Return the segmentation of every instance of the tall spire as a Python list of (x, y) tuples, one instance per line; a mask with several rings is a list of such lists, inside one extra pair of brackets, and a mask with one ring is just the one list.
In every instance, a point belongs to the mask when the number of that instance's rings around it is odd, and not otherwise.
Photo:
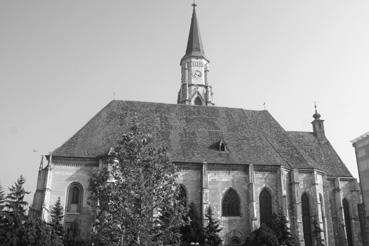
[(197, 19), (196, 10), (196, 6), (198, 6), (194, 3), (192, 4), (193, 8), (193, 11), (191, 21), (190, 31), (189, 33), (187, 45), (186, 52), (183, 58), (182, 59), (189, 57), (205, 58), (205, 55), (202, 43), (201, 38), (200, 32)]
[(196, 5), (194, 2), (192, 16), (186, 51), (180, 62), (181, 70), (181, 86), (178, 95), (177, 103), (182, 104), (196, 105), (207, 106), (214, 105), (212, 87), (209, 83), (208, 79), (209, 65), (209, 61), (205, 57), (204, 51), (201, 39), (196, 13)]

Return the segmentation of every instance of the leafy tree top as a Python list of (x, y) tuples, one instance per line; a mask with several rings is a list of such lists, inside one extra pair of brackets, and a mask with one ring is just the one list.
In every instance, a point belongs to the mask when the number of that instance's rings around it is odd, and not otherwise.
[(61, 238), (63, 237), (64, 233), (64, 229), (62, 224), (63, 214), (63, 208), (61, 204), (60, 198), (59, 196), (56, 202), (52, 208), (51, 213), (51, 220), (50, 225), (53, 231)]
[(25, 195), (31, 193), (27, 191), (26, 192), (23, 186), (25, 182), (25, 178), (21, 175), (15, 183), (15, 184), (11, 186), (5, 200), (5, 207), (6, 211), (12, 213), (17, 216), (19, 216), (23, 219), (26, 215), (26, 212), (28, 204), (24, 199)]
[(288, 222), (285, 215), (284, 215), (282, 211), (279, 211), (277, 214), (273, 214), (271, 224), (271, 228), (274, 233), (276, 236), (280, 245), (293, 246), (297, 245), (297, 241), (295, 237), (293, 236), (289, 227), (288, 226)]
[[(91, 179), (89, 189), (91, 194), (89, 198), (90, 204), (96, 208), (96, 218), (94, 224), (94, 231), (95, 239), (100, 241), (95, 243), (103, 244), (107, 242), (118, 244), (123, 241), (131, 245), (160, 245), (164, 240), (179, 241), (179, 233), (174, 232), (183, 224), (184, 207), (178, 199), (179, 186), (176, 182), (177, 174), (177, 167), (169, 161), (166, 148), (157, 145), (150, 134), (145, 133), (135, 124), (128, 132), (123, 134), (117, 146), (111, 150), (105, 162), (105, 167), (94, 174)], [(173, 235), (169, 240), (168, 235)]]
[(60, 198), (59, 196), (56, 202), (52, 208), (51, 213), (51, 223), (54, 224), (61, 223), (62, 220), (64, 216), (63, 213), (63, 207), (62, 207)]
[(269, 227), (264, 224), (262, 224), (259, 228), (252, 232), (247, 238), (245, 244), (245, 246), (259, 246), (263, 245), (268, 246), (279, 246), (278, 240), (274, 233)]

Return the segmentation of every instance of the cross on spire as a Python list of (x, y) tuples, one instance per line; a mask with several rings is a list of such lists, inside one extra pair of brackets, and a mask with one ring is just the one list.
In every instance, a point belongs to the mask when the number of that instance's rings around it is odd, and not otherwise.
[(319, 120), (321, 116), (318, 112), (317, 109), (317, 104), (315, 100), (314, 102), (315, 114), (314, 112), (313, 117), (315, 120)]

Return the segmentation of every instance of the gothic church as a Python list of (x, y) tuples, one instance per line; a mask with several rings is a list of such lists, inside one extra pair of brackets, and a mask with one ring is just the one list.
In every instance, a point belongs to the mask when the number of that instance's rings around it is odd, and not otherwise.
[(50, 220), (50, 209), (60, 196), (65, 212), (64, 223), (67, 228), (72, 222), (77, 222), (82, 237), (87, 237), (92, 218), (92, 212), (87, 203), (89, 178), (93, 170), (105, 166), (104, 159), (110, 148), (116, 145), (118, 137), (131, 126), (132, 118), (137, 117), (141, 123), (149, 129), (159, 143), (168, 147), (171, 159), (180, 169), (178, 181), (185, 190), (187, 201), (195, 203), (199, 210), (204, 212), (207, 207), (211, 206), (215, 216), (220, 222), (222, 228), (221, 235), (224, 245), (242, 245), (248, 233), (257, 228), (262, 222), (268, 222), (272, 214), (281, 211), (286, 215), (293, 232), (298, 238), (299, 244), (309, 246), (315, 245), (317, 235), (314, 231), (314, 224), (318, 224), (322, 230), (321, 235), (327, 245), (362, 245), (360, 211), (361, 197), (358, 184), (339, 157), (326, 137), (321, 115), (315, 110), (312, 123), (312, 132), (285, 131), (267, 110), (260, 111), (214, 106), (212, 86), (208, 82), (209, 61), (206, 57), (200, 35), (195, 6), (194, 4), (186, 52), (180, 62), (181, 70), (181, 80), (177, 104), (171, 104), (113, 100), (100, 111), (72, 137), (46, 157), (47, 165), (39, 167), (37, 187), (31, 211), (46, 220)]

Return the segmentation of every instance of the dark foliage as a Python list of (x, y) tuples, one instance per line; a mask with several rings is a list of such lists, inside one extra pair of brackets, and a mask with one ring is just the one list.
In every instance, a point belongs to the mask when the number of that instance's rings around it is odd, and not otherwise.
[(72, 224), (67, 228), (66, 229), (63, 242), (65, 246), (75, 246), (92, 245), (88, 242), (84, 240), (80, 237), (80, 232), (79, 228), (80, 228), (78, 221), (79, 220), (74, 220)]
[(272, 230), (276, 236), (280, 245), (292, 246), (296, 246), (297, 245), (297, 241), (294, 236), (293, 236), (289, 227), (288, 228), (287, 220), (285, 216), (282, 211), (279, 211), (278, 214), (273, 214), (271, 224), (271, 228)]
[(209, 206), (207, 210), (207, 212), (205, 216), (207, 218), (208, 222), (207, 226), (204, 229), (204, 245), (207, 246), (219, 246), (221, 245), (222, 241), (218, 234), (218, 233), (223, 229), (219, 228), (219, 222), (213, 219), (213, 216), (211, 207)]
[(186, 217), (186, 225), (181, 229), (182, 237), (182, 244), (185, 245), (190, 245), (192, 241), (193, 242), (198, 242), (201, 246), (203, 243), (204, 239), (204, 235), (201, 221), (202, 221), (195, 204), (192, 202), (191, 204), (190, 202), (188, 213)]
[(246, 239), (245, 246), (279, 246), (278, 240), (274, 233), (269, 227), (264, 224), (262, 224), (259, 228), (252, 232)]
[(61, 239), (63, 239), (64, 235), (64, 229), (62, 224), (63, 214), (63, 208), (61, 205), (60, 197), (58, 197), (58, 199), (54, 205), (51, 211), (51, 219), (50, 226), (54, 233)]
[(48, 226), (48, 224), (38, 218), (36, 219), (27, 218), (29, 219), (25, 222), (25, 236), (21, 239), (21, 243), (17, 244), (19, 245), (36, 246), (47, 246), (51, 245), (56, 246), (63, 246), (63, 244), (62, 240), (59, 235), (54, 232), (52, 228)]
[(3, 210), (3, 209), (5, 201), (5, 193), (1, 185), (0, 186), (0, 214)]
[(26, 211), (28, 204), (24, 199), (25, 195), (30, 193), (25, 190), (23, 186), (25, 182), (24, 176), (20, 176), (16, 183), (9, 188), (9, 192), (5, 199), (5, 202), (3, 210), (3, 215), (1, 219), (0, 226), (0, 243), (3, 245), (22, 245), (25, 241), (25, 234), (26, 230), (25, 223), (27, 219)]
[[(9, 188), (9, 193), (7, 194), (3, 203), (0, 220), (0, 245), (19, 246), (45, 246), (49, 245), (60, 246), (62, 245), (62, 241), (47, 224), (39, 219), (35, 219), (29, 218), (26, 214), (28, 203), (24, 199), (25, 195), (30, 193), (24, 190), (25, 179), (21, 176), (14, 185)], [(0, 201), (4, 196), (3, 191), (0, 197)]]

